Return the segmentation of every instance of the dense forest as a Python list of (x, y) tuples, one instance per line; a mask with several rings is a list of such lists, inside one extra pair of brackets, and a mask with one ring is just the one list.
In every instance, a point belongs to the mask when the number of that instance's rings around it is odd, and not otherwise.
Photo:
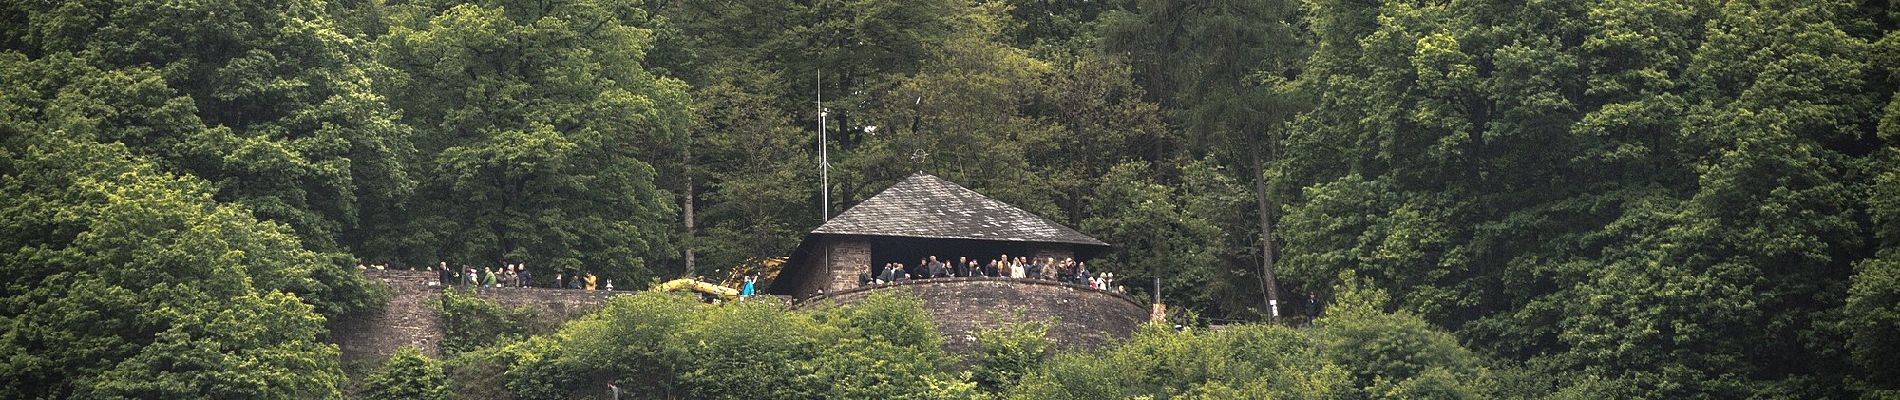
[[(0, 0), (0, 372), (0, 398), (313, 398), (367, 385), (395, 397), (553, 398), (602, 395), (565, 388), (609, 376), (646, 398), (1900, 398), (1900, 64), (1900, 3), (1864, 0), (1347, 1), (1343, 0), (287, 0)], [(358, 263), (408, 266), (524, 263), (540, 277), (587, 270), (630, 287), (785, 256), (828, 210), (836, 213), (921, 170), (1097, 236), (1118, 248), (1090, 264), (1135, 283), (1155, 280), (1187, 331), (1152, 327), (1109, 349), (1044, 357), (1035, 322), (985, 333), (984, 351), (965, 359), (943, 353), (913, 299), (891, 298), (856, 308), (787, 313), (754, 306), (708, 307), (657, 294), (626, 297), (581, 322), (508, 334), (433, 358), (404, 352), (369, 377), (346, 375), (324, 321), (376, 308), (388, 295), (355, 272)], [(1268, 300), (1299, 302), (1313, 294), (1328, 315), (1296, 329), (1273, 317)], [(825, 109), (830, 204), (820, 204), (819, 96)]]

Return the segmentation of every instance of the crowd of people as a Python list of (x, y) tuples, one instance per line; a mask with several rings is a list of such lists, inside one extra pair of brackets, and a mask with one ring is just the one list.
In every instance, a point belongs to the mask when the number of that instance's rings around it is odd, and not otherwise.
[[(1011, 257), (1005, 254), (993, 259), (978, 260), (963, 256), (954, 261), (934, 256), (921, 259), (914, 265), (893, 262), (859, 274), (859, 286), (881, 285), (913, 280), (958, 277), (979, 277), (1046, 280), (1090, 287), (1095, 289), (1124, 293), (1124, 288), (1117, 284), (1115, 273), (1109, 272), (1093, 273), (1086, 262), (1067, 258), (1059, 260), (1052, 258)], [(611, 279), (601, 286), (597, 277), (590, 270), (572, 274), (558, 273), (548, 282), (537, 284), (531, 271), (523, 263), (505, 263), (498, 267), (451, 266), (447, 261), (427, 268), (438, 275), (436, 285), (481, 288), (530, 288), (539, 287), (593, 291), (599, 289), (614, 290)], [(742, 296), (756, 295), (756, 276), (747, 276), (743, 284)], [(384, 269), (382, 265), (358, 265), (359, 269)]]
[(444, 261), (436, 265), (428, 267), (428, 270), (437, 273), (438, 281), (434, 283), (441, 286), (461, 286), (475, 288), (527, 288), (542, 287), (558, 289), (574, 289), (592, 291), (599, 289), (610, 291), (614, 289), (611, 280), (607, 280), (604, 285), (596, 285), (601, 281), (592, 272), (586, 271), (574, 274), (558, 273), (543, 286), (537, 284), (531, 271), (523, 263), (505, 263), (499, 267), (476, 268), (465, 264), (457, 268)]
[(1092, 273), (1086, 262), (1067, 258), (1060, 260), (1050, 257), (1040, 259), (1025, 257), (1011, 257), (1005, 254), (993, 259), (983, 260), (960, 257), (953, 261), (946, 258), (940, 259), (936, 256), (930, 256), (913, 265), (892, 262), (861, 273), (858, 278), (859, 286), (879, 285), (912, 280), (957, 277), (981, 277), (1046, 280), (1085, 286), (1096, 289), (1123, 292), (1122, 287), (1116, 284), (1116, 277), (1112, 272)]

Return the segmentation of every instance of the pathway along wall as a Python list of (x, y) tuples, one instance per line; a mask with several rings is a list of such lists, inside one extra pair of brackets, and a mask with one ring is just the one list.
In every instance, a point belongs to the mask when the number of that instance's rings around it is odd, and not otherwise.
[(954, 352), (969, 352), (977, 349), (974, 334), (979, 329), (1016, 321), (1056, 319), (1048, 335), (1056, 348), (1094, 348), (1112, 340), (1127, 338), (1147, 319), (1148, 311), (1130, 296), (1080, 286), (1044, 280), (972, 277), (968, 278), (940, 278), (906, 281), (895, 284), (855, 288), (800, 302), (799, 307), (811, 307), (826, 304), (851, 304), (873, 294), (902, 291), (918, 295), (946, 338), (945, 349)]
[[(363, 360), (376, 361), (385, 358), (401, 347), (414, 345), (427, 354), (435, 355), (444, 334), (439, 324), (439, 312), (432, 303), (442, 294), (443, 287), (429, 285), (438, 278), (434, 272), (398, 270), (364, 272), (370, 280), (384, 283), (393, 294), (380, 312), (344, 317), (330, 323), (331, 340), (338, 345), (343, 361), (348, 362)], [(609, 295), (630, 293), (623, 291), (588, 291), (573, 289), (530, 288), (485, 288), (476, 290), (477, 295), (509, 308), (532, 307), (540, 319), (556, 323), (576, 318), (603, 307)]]

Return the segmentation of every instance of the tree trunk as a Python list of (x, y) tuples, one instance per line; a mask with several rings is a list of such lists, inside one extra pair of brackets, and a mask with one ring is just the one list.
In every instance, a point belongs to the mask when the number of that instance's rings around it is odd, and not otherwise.
[(694, 244), (695, 240), (694, 191), (694, 180), (692, 168), (691, 149), (691, 135), (689, 131), (686, 145), (683, 146), (682, 157), (682, 171), (685, 179), (682, 202), (682, 216), (684, 231), (682, 240), (684, 268), (682, 276), (689, 277), (694, 276), (695, 266)]
[(1277, 282), (1274, 270), (1275, 258), (1272, 237), (1272, 211), (1269, 196), (1264, 179), (1264, 163), (1260, 146), (1252, 146), (1251, 152), (1254, 170), (1253, 175), (1261, 236), (1262, 261), (1260, 275), (1262, 291), (1264, 297), (1263, 301), (1268, 308), (1268, 316), (1274, 320), (1278, 320), (1277, 301), (1279, 297)]

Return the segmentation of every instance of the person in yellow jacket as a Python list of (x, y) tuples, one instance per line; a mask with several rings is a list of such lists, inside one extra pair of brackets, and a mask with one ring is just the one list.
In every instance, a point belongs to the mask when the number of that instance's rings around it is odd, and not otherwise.
[(585, 290), (590, 291), (594, 291), (596, 288), (596, 276), (590, 272), (587, 272), (584, 276), (584, 286)]

